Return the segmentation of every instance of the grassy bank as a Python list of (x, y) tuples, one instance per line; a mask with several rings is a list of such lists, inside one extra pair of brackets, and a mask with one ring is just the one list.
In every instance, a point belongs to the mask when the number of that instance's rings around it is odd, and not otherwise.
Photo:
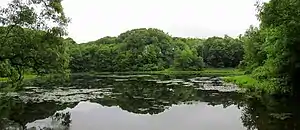
[(229, 82), (235, 83), (236, 84), (242, 87), (245, 87), (250, 88), (258, 85), (260, 83), (255, 79), (253, 78), (249, 75), (239, 75), (237, 76), (231, 76), (223, 77), (224, 81)]
[[(215, 68), (207, 68), (201, 71), (183, 71), (173, 70), (169, 69), (161, 71), (137, 71), (119, 72), (90, 72), (93, 74), (155, 74), (172, 75), (191, 75), (208, 76), (233, 76), (242, 75), (244, 72), (237, 69), (231, 68), (221, 68), (223, 69)], [(26, 80), (28, 79), (32, 79), (36, 78), (36, 75), (24, 75), (24, 79)], [(8, 80), (8, 78), (0, 78), (0, 83), (1, 81), (3, 82)]]
[(239, 75), (237, 76), (231, 76), (223, 77), (224, 81), (226, 82), (230, 82), (236, 84), (240, 87), (255, 91), (261, 92), (262, 91), (266, 92), (271, 93), (275, 92), (274, 88), (275, 88), (273, 83), (269, 81), (261, 81), (254, 78), (250, 75)]
[(244, 72), (236, 69), (230, 68), (223, 69), (213, 68), (208, 68), (201, 71), (185, 71), (171, 70), (169, 69), (161, 71), (138, 71), (120, 72), (96, 72), (93, 74), (155, 74), (172, 75), (192, 75), (209, 76), (233, 76), (240, 75), (244, 74)]
[[(259, 91), (257, 92), (265, 91), (271, 93), (275, 91), (276, 90), (272, 90), (275, 88), (273, 84), (269, 81), (261, 81), (254, 78), (250, 75), (245, 75), (243, 71), (236, 69), (229, 68), (225, 69), (207, 68), (201, 71), (178, 71), (174, 70), (154, 71), (142, 71), (122, 72), (102, 72), (82, 73), (73, 73), (73, 75), (80, 74), (90, 74), (94, 75), (103, 74), (118, 74), (122, 75), (122, 74), (126, 75), (143, 74), (150, 75), (148, 74), (155, 75), (168, 75), (173, 76), (171, 75), (177, 76), (175, 75), (190, 76), (216, 76), (220, 77), (226, 82), (228, 82), (236, 84), (240, 87), (245, 88), (251, 91)], [(24, 79), (25, 80), (33, 79), (37, 77), (36, 75), (26, 75), (25, 74)], [(0, 78), (0, 82), (4, 82), (8, 80), (7, 78)]]
[[(32, 79), (36, 78), (36, 75), (31, 75), (27, 74), (29, 75), (24, 75), (24, 80)], [(0, 76), (0, 82), (4, 82), (8, 80), (8, 78), (1, 78)]]

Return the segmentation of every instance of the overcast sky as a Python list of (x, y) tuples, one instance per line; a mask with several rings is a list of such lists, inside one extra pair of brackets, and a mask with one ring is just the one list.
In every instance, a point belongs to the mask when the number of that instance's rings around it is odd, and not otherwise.
[[(66, 13), (72, 20), (68, 28), (69, 36), (79, 43), (98, 39), (105, 36), (116, 36), (125, 31), (136, 28), (147, 28), (152, 27), (161, 29), (173, 36), (192, 37), (224, 36), (226, 33), (230, 36), (236, 36), (242, 33), (251, 25), (258, 25), (258, 22), (255, 16), (256, 13), (254, 3), (255, 5), (256, 0), (64, 0), (63, 5)], [(1, 0), (0, 5), (6, 4), (8, 0)]]

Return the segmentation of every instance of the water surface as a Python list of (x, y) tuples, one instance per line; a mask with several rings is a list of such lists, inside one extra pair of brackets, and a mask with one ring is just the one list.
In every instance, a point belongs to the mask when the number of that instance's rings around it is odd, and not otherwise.
[(72, 75), (70, 82), (56, 82), (50, 81), (42, 82), (38, 80), (27, 85), (26, 91), (19, 93), (15, 93), (1, 94), (0, 107), (0, 129), (28, 129), (81, 130), (162, 130), (170, 129), (171, 130), (215, 130), (219, 129), (226, 130), (245, 130), (249, 129), (270, 130), (295, 129), (299, 128), (299, 109), (298, 105), (282, 99), (280, 100), (267, 96), (256, 98), (250, 97), (235, 85), (231, 84), (225, 83), (219, 78), (215, 77), (204, 77), (192, 75), (179, 75), (175, 76), (157, 75)]

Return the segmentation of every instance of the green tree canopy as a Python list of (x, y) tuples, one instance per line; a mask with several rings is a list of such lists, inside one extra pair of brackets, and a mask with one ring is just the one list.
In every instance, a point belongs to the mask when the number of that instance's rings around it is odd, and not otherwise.
[[(243, 38), (245, 42), (244, 46), (245, 52), (243, 64), (244, 62), (249, 70), (253, 72), (254, 77), (260, 80), (266, 80), (270, 81), (276, 85), (272, 88), (283, 92), (289, 91), (290, 92), (300, 92), (298, 85), (297, 77), (299, 76), (300, 70), (300, 40), (299, 36), (300, 30), (300, 14), (298, 13), (300, 10), (300, 2), (293, 0), (270, 0), (268, 3), (258, 4), (258, 17), (260, 21), (260, 28), (256, 28), (252, 27), (246, 32)], [(296, 86), (298, 87), (288, 87), (290, 86)]]
[(65, 28), (70, 20), (65, 15), (61, 4), (61, 0), (14, 0), (6, 6), (0, 8), (0, 23), (2, 26), (0, 29), (0, 71), (5, 73), (5, 76), (9, 77), (10, 81), (14, 82), (22, 80), (24, 71), (28, 69), (32, 70), (36, 73), (40, 74), (51, 73), (64, 73), (68, 65), (68, 60), (63, 42), (61, 36), (66, 35)]

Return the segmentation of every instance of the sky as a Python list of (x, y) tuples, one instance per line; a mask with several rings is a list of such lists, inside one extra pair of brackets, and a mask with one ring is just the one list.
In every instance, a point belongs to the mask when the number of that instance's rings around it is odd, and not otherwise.
[[(73, 38), (78, 43), (86, 42), (96, 40), (102, 37), (109, 36), (117, 36), (125, 31), (137, 28), (158, 28), (165, 31), (172, 36), (181, 37), (195, 37), (204, 38), (214, 36), (223, 36), (226, 34), (233, 37), (243, 34), (250, 25), (258, 26), (259, 23), (255, 15), (256, 13), (255, 6), (256, 0), (63, 0), (63, 5), (65, 13), (72, 20), (68, 27), (69, 37)], [(6, 4), (9, 0), (1, 0), (0, 5)]]

